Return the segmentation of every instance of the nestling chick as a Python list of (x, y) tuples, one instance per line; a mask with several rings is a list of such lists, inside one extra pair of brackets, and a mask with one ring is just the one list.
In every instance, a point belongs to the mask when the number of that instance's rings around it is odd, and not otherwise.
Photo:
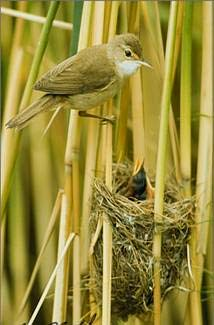
[(154, 198), (154, 190), (146, 173), (143, 164), (144, 166), (143, 161), (137, 160), (135, 164), (133, 173), (132, 177), (131, 177), (127, 187), (127, 191), (124, 195), (129, 198), (134, 198), (138, 200), (143, 200), (150, 199)]

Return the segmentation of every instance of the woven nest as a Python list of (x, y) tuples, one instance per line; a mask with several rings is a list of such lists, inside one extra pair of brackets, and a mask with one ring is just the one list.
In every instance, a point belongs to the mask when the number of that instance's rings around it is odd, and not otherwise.
[[(90, 230), (92, 240), (97, 227), (98, 220), (104, 216), (112, 226), (113, 238), (112, 291), (112, 314), (119, 318), (126, 320), (129, 315), (134, 315), (138, 316), (146, 313), (152, 310), (153, 300), (153, 266), (154, 260), (152, 250), (153, 246), (154, 224), (154, 200), (147, 200), (143, 201), (131, 200), (120, 194), (121, 190), (126, 186), (132, 172), (132, 167), (126, 164), (116, 165), (113, 172), (114, 176), (114, 185), (112, 194), (101, 180), (95, 178), (94, 186), (91, 217), (90, 218)], [(194, 199), (182, 199), (177, 187), (171, 184), (167, 184), (165, 193), (163, 221), (159, 226), (162, 232), (161, 279), (161, 294), (163, 299), (172, 288), (180, 286), (184, 277), (188, 274), (187, 246), (190, 236), (190, 229), (193, 224)], [(91, 274), (96, 302), (100, 305), (102, 300), (102, 281), (103, 249), (102, 230), (96, 242), (92, 256)]]

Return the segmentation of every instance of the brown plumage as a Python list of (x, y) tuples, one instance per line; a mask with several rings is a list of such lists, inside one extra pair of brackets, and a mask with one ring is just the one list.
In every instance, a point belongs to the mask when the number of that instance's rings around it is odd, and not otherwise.
[[(106, 45), (99, 45), (84, 49), (77, 54), (65, 60), (43, 75), (35, 84), (33, 88), (35, 89), (53, 94), (70, 95), (89, 93), (96, 91), (102, 91), (112, 80), (116, 81), (115, 71), (115, 67), (111, 60), (107, 58), (107, 49)], [(105, 60), (108, 66), (101, 64)], [(99, 51), (99, 56), (95, 53)]]
[(75, 55), (62, 62), (46, 73), (34, 84), (34, 89), (47, 93), (9, 121), (5, 127), (21, 129), (26, 126), (33, 117), (42, 112), (59, 107), (62, 108), (68, 107), (75, 110), (84, 111), (102, 104), (109, 99), (115, 96), (121, 87), (124, 77), (132, 74), (142, 65), (150, 66), (146, 62), (142, 61), (142, 51), (140, 43), (137, 37), (132, 34), (125, 34), (117, 36), (108, 43), (87, 48), (81, 51)]

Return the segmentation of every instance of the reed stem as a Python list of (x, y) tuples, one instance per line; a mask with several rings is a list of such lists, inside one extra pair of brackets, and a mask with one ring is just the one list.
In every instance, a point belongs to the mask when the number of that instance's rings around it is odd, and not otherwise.
[[(83, 192), (82, 212), (81, 231), (81, 245), (82, 249), (81, 260), (81, 272), (88, 272), (89, 245), (89, 218), (91, 207), (91, 201), (93, 185), (94, 176), (95, 176), (96, 163), (98, 147), (98, 138), (100, 127), (100, 122), (96, 119), (87, 119), (87, 145), (86, 150), (85, 173)], [(94, 22), (92, 26), (92, 35), (91, 37), (92, 45), (101, 44), (103, 41), (103, 37), (105, 13), (105, 6), (104, 2), (94, 2), (93, 14)], [(99, 18), (99, 29), (97, 29), (97, 25), (96, 23)], [(94, 114), (98, 113), (96, 107), (94, 110)]]
[[(76, 237), (74, 241), (73, 254), (73, 283), (74, 287), (73, 306), (73, 323), (79, 322), (80, 318), (80, 256), (79, 233), (80, 204), (79, 199), (80, 194), (79, 187), (79, 159), (81, 127), (78, 111), (71, 110), (70, 115), (66, 147), (65, 158), (65, 206), (64, 205), (65, 211), (62, 215), (60, 230), (60, 235), (58, 253), (58, 257), (60, 255), (68, 236), (73, 228), (76, 233)], [(54, 297), (53, 322), (58, 322), (60, 323), (66, 321), (67, 300), (68, 284), (69, 260), (69, 254), (67, 254), (58, 272), (56, 279), (55, 293)], [(84, 3), (82, 16), (80, 33), (78, 47), (78, 51), (88, 46), (89, 31), (91, 7), (91, 3)], [(84, 33), (85, 29), (88, 31), (87, 33)], [(76, 48), (74, 44), (72, 48)], [(71, 219), (73, 215), (73, 221)]]
[[(1, 14), (9, 15), (10, 16), (19, 18), (33, 22), (38, 22), (36, 23), (44, 24), (46, 21), (46, 17), (31, 14), (24, 12), (26, 10), (22, 8), (19, 9), (21, 10), (16, 10), (4, 7), (1, 7)], [(69, 23), (63, 22), (65, 21), (54, 20), (53, 23), (53, 27), (56, 27), (62, 29), (68, 30), (72, 30), (73, 29), (73, 25)]]
[[(8, 74), (8, 81), (4, 114), (3, 119), (2, 137), (1, 156), (1, 175), (2, 179), (1, 188), (1, 208), (2, 218), (4, 217), (5, 207), (7, 199), (9, 192), (7, 185), (10, 181), (10, 175), (7, 175), (8, 171), (8, 161), (10, 161), (12, 153), (11, 152), (11, 148), (13, 148), (14, 142), (14, 133), (6, 130), (4, 126), (6, 122), (16, 114), (18, 107), (19, 99), (21, 88), (21, 84), (20, 82), (22, 69), (23, 57), (22, 41), (24, 28), (25, 25), (23, 19), (17, 19), (13, 39)], [(27, 6), (27, 2), (22, 2), (18, 5), (20, 10), (25, 10)]]
[(21, 314), (24, 309), (29, 297), (31, 291), (35, 281), (39, 268), (40, 267), (42, 258), (46, 247), (52, 234), (55, 227), (60, 210), (62, 197), (63, 191), (59, 189), (56, 199), (50, 219), (45, 235), (43, 241), (38, 257), (33, 270), (24, 295), (21, 302), (19, 309), (18, 314)]
[(33, 325), (35, 319), (48, 293), (52, 285), (57, 273), (59, 268), (60, 268), (61, 264), (65, 257), (74, 238), (75, 238), (75, 234), (74, 233), (70, 233), (64, 246), (60, 256), (54, 269), (43, 292), (39, 301), (28, 323), (28, 325)]
[[(103, 270), (102, 303), (102, 325), (111, 325), (111, 290), (112, 278), (111, 280), (112, 272), (112, 229), (110, 224), (104, 215), (103, 222)], [(112, 124), (108, 123), (106, 127), (106, 134), (104, 134), (106, 143), (106, 149), (105, 156), (106, 154), (105, 176), (105, 180), (106, 184), (110, 191), (112, 191), (112, 156), (113, 152), (112, 143)], [(116, 31), (117, 21), (120, 1), (116, 1), (112, 3), (109, 30), (108, 38), (111, 39), (115, 35)], [(112, 100), (111, 100), (108, 107), (108, 115), (111, 116), (112, 114)]]
[(161, 245), (161, 232), (158, 226), (158, 224), (162, 222), (163, 205), (164, 193), (164, 189), (165, 171), (167, 159), (167, 145), (168, 131), (169, 115), (171, 95), (172, 87), (173, 65), (174, 49), (175, 49), (176, 25), (178, 6), (178, 2), (172, 2), (170, 6), (170, 13), (168, 31), (166, 48), (165, 65), (165, 72), (164, 76), (162, 97), (161, 104), (161, 115), (159, 137), (158, 152), (156, 174), (155, 197), (155, 204), (154, 208), (155, 214), (155, 229), (153, 246), (154, 264), (154, 325), (160, 325), (161, 319), (161, 298), (160, 277), (160, 273)]
[[(112, 281), (111, 277), (112, 273), (112, 228), (106, 216), (104, 214), (103, 219), (103, 270), (102, 303), (102, 325), (111, 325), (111, 285)], [(112, 191), (112, 126), (110, 123), (102, 129), (107, 132), (103, 132), (105, 139), (104, 143), (105, 147), (105, 159), (106, 157), (105, 166), (105, 180), (106, 184), (110, 191)], [(111, 101), (108, 108), (108, 113), (111, 114), (112, 112), (112, 107), (109, 106), (112, 105), (112, 101)]]
[(208, 235), (211, 217), (212, 193), (213, 186), (212, 181), (213, 165), (212, 167), (213, 157), (213, 89), (214, 85), (213, 76), (213, 2), (204, 2), (202, 6), (203, 10), (202, 54), (201, 94), (200, 116), (199, 135), (198, 158), (196, 189), (197, 205), (196, 214), (196, 227), (192, 231), (192, 238), (191, 242), (192, 246), (192, 268), (195, 285), (194, 291), (190, 294), (191, 312), (191, 321), (198, 325), (202, 325), (202, 308), (200, 295), (204, 263), (204, 257), (207, 251)]
[[(70, 158), (72, 166), (72, 172), (71, 179), (72, 177), (73, 199), (73, 232), (77, 235), (74, 239), (73, 248), (73, 312), (72, 314), (73, 324), (78, 324), (80, 320), (81, 316), (81, 306), (80, 283), (81, 280), (80, 273), (80, 222), (80, 175), (79, 156), (80, 146), (81, 128), (80, 119), (75, 115), (73, 121), (74, 122), (73, 127), (72, 131), (73, 143), (67, 147), (71, 154)], [(74, 29), (72, 37), (71, 48), (71, 56), (77, 52), (82, 17), (83, 1), (74, 3), (73, 22)], [(67, 157), (65, 160), (69, 159), (67, 151)], [(72, 123), (71, 120), (71, 114), (70, 117), (70, 123)]]
[(182, 39), (181, 64), (181, 84), (180, 107), (180, 160), (182, 181), (182, 185), (183, 192), (185, 196), (190, 197), (191, 195), (191, 73), (192, 67), (191, 62), (192, 36), (192, 14), (193, 2), (186, 2), (184, 5), (184, 17)]
[[(48, 11), (46, 23), (44, 25), (38, 42), (38, 46), (35, 53), (29, 75), (20, 104), (20, 110), (21, 110), (27, 107), (29, 103), (32, 91), (33, 84), (34, 84), (38, 75), (41, 62), (46, 48), (48, 43), (48, 40), (52, 25), (54, 19), (59, 6), (59, 1), (55, 1), (51, 3)], [(12, 176), (17, 157), (21, 135), (21, 133), (15, 132), (10, 130), (13, 134), (13, 142), (11, 141), (10, 151), (8, 155), (6, 164), (2, 174), (2, 203), (1, 207), (2, 217), (4, 214), (12, 181)]]

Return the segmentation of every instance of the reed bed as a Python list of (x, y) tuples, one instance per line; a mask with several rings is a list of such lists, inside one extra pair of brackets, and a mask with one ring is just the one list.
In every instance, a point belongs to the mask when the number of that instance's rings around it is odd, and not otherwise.
[[(106, 325), (115, 324), (139, 325), (144, 324), (210, 324), (214, 323), (213, 302), (213, 222), (213, 75), (213, 3), (209, 1), (172, 1), (2, 1), (1, 37), (2, 41), (2, 140), (1, 243), (3, 312), (1, 324), (47, 324), (54, 323)], [(123, 88), (115, 98), (101, 107), (94, 108), (91, 112), (100, 115), (116, 115), (115, 124), (104, 124), (97, 120), (79, 117), (76, 111), (61, 111), (43, 137), (43, 133), (51, 117), (51, 112), (37, 117), (27, 128), (20, 132), (5, 129), (5, 122), (41, 95), (32, 92), (32, 85), (40, 75), (64, 59), (85, 47), (106, 42), (115, 35), (127, 32), (135, 33), (141, 40), (145, 60), (152, 65), (153, 69), (141, 69), (125, 83)], [(155, 196), (152, 200), (134, 201), (124, 196), (124, 189), (137, 161), (143, 161), (145, 170), (155, 189)], [(96, 237), (93, 254), (91, 249), (95, 231)]]

